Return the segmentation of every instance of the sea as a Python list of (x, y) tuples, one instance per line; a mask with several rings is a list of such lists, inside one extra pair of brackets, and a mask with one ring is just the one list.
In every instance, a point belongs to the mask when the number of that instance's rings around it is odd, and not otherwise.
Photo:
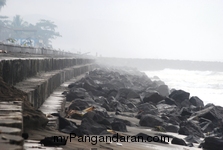
[[(147, 75), (149, 77), (153, 80), (161, 80), (165, 82), (165, 83), (170, 89), (175, 88), (173, 89), (179, 90), (180, 89), (190, 93), (190, 96), (196, 96), (203, 100), (204, 104), (212, 103), (215, 105), (223, 106), (223, 72), (207, 71), (197, 71), (177, 69), (170, 69), (166, 68), (166, 69), (154, 71), (144, 71)], [(157, 78), (158, 76), (160, 78), (158, 79)]]

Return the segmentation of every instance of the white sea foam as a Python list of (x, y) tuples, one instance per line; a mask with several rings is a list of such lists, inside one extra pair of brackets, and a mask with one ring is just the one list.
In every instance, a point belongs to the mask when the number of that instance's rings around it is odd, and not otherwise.
[[(223, 72), (205, 71), (197, 71), (181, 70), (167, 69), (163, 69), (165, 70), (153, 71), (144, 71), (152, 80), (154, 76), (157, 76), (169, 86), (169, 88), (180, 89), (181, 89), (190, 93), (190, 96), (197, 96), (204, 101), (205, 104), (210, 103), (214, 103), (212, 104), (223, 106)], [(153, 79), (156, 80), (158, 79)]]

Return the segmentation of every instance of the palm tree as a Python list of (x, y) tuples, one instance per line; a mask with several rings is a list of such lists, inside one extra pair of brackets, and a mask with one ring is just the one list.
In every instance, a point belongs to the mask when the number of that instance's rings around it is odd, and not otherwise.
[(60, 32), (56, 32), (55, 29), (56, 28), (58, 27), (54, 24), (54, 22), (47, 20), (41, 20), (37, 23), (36, 24), (38, 39), (43, 41), (43, 44), (48, 47), (49, 45), (51, 48), (51, 39), (55, 39), (56, 37), (60, 37), (62, 36), (58, 33)]
[(6, 5), (6, 0), (0, 0), (0, 11), (2, 7)]
[(20, 15), (17, 15), (13, 17), (12, 26), (13, 28), (17, 28), (18, 29), (19, 28), (20, 29), (28, 26), (28, 23), (24, 21), (23, 20)]

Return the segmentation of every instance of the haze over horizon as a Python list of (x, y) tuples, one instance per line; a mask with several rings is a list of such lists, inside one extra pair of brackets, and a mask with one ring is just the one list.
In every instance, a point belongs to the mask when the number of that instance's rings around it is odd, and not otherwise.
[(40, 0), (7, 0), (6, 5), (1, 9), (0, 14), (12, 17), (19, 14), (26, 22), (34, 23), (42, 19), (46, 19), (54, 22), (58, 26), (57, 30), (63, 37), (53, 40), (53, 47), (57, 49), (63, 49), (67, 51), (75, 52), (79, 51), (83, 53), (89, 52), (93, 55), (112, 57), (135, 58), (147, 58), (168, 59), (189, 60), (212, 61), (223, 61), (223, 8), (223, 1), (219, 0), (167, 0), (169, 1), (162, 0), (158, 1), (146, 0), (115, 0), (111, 1), (99, 0), (46, 0), (48, 1)]

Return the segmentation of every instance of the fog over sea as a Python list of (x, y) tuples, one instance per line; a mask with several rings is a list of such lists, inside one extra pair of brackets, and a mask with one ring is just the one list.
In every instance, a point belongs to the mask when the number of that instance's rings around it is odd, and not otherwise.
[(160, 80), (164, 81), (166, 85), (168, 85), (170, 89), (172, 88), (177, 89), (181, 89), (185, 91), (190, 93), (190, 96), (197, 96), (202, 100), (203, 100), (204, 104), (211, 103), (218, 105), (223, 106), (223, 72), (207, 71), (197, 71), (185, 70), (167, 69), (163, 69), (165, 70), (151, 71), (144, 71), (147, 75), (149, 77), (153, 80), (157, 80), (158, 79), (152, 77), (157, 76), (161, 79)]

